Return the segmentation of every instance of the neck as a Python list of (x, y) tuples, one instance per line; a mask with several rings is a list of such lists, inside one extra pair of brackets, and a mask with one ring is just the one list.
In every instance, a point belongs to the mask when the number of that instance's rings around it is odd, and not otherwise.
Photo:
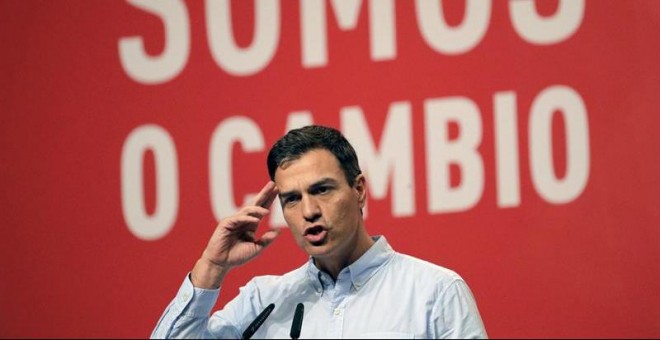
[(344, 249), (340, 249), (337, 255), (324, 258), (314, 258), (314, 263), (320, 270), (329, 274), (335, 282), (340, 272), (360, 258), (375, 242), (368, 234), (364, 228), (360, 228), (353, 241), (345, 245)]

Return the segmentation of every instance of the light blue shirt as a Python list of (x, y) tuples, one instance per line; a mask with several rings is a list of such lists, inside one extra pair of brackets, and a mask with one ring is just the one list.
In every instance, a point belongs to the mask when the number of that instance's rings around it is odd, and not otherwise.
[(319, 270), (311, 259), (302, 267), (281, 276), (257, 276), (240, 289), (240, 293), (221, 310), (209, 315), (218, 298), (219, 290), (207, 290), (194, 287), (187, 276), (176, 297), (166, 309), (151, 336), (155, 338), (241, 338), (243, 332), (262, 310), (272, 302), (276, 307), (252, 338), (289, 338), (295, 308), (298, 303), (304, 303), (304, 315), (300, 338), (487, 338), (486, 332), (472, 294), (463, 279), (453, 271), (413, 257), (395, 252), (384, 237), (380, 236), (372, 247), (355, 262), (341, 271), (335, 283), (328, 274)]

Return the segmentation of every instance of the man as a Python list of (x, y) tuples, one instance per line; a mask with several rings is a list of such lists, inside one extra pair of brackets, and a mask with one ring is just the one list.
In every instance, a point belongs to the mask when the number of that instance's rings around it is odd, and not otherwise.
[[(384, 236), (370, 237), (365, 228), (362, 211), (366, 201), (366, 183), (353, 148), (337, 129), (318, 126), (309, 126), (291, 131), (274, 144), (268, 155), (268, 168), (271, 181), (266, 184), (251, 204), (219, 223), (202, 255), (159, 321), (151, 337), (199, 337), (240, 338), (251, 322), (272, 302), (276, 307), (253, 336), (259, 338), (289, 338), (295, 306), (302, 302), (305, 311), (300, 338), (413, 338), (486, 338), (486, 332), (470, 290), (460, 276), (448, 269), (393, 251)], [(285, 219), (296, 242), (311, 258), (301, 267), (281, 276), (262, 276), (253, 278), (232, 301), (209, 317), (224, 279), (232, 268), (243, 264), (261, 253), (281, 233), (276, 229), (267, 230), (259, 239), (254, 238), (257, 226), (278, 194)]]

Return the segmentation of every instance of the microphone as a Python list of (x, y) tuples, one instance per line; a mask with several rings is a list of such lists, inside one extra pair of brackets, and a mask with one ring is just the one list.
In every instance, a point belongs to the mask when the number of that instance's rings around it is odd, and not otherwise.
[(300, 336), (301, 329), (302, 325), (304, 310), (304, 306), (302, 303), (298, 303), (295, 310), (294, 316), (290, 333), (290, 337), (293, 339), (298, 339)]
[(243, 339), (250, 339), (252, 335), (256, 332), (266, 319), (273, 310), (275, 306), (272, 302), (265, 308), (247, 328), (243, 333), (242, 336)]

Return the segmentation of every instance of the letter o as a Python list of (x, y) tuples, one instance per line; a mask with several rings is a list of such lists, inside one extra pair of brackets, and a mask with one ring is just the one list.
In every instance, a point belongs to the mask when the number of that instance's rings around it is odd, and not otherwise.
[[(175, 146), (171, 137), (166, 130), (159, 126), (150, 124), (137, 127), (129, 134), (124, 143), (121, 158), (121, 188), (122, 210), (126, 225), (133, 235), (142, 240), (151, 241), (162, 238), (171, 230), (174, 225), (178, 211), (178, 203), (179, 197), (177, 156)], [(143, 179), (143, 156), (149, 149), (153, 152), (155, 160), (156, 186), (156, 208), (152, 215), (147, 214), (145, 205)]]

